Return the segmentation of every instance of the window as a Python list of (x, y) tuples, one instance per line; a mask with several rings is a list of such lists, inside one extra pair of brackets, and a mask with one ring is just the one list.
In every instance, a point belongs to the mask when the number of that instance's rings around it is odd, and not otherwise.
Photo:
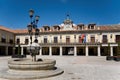
[(91, 25), (91, 29), (94, 29), (94, 25)]
[(45, 26), (44, 30), (47, 31), (48, 30)]
[(74, 35), (74, 39), (76, 39), (76, 35)]
[(103, 35), (103, 39), (106, 40), (107, 40), (107, 35)]
[(88, 28), (89, 29), (91, 29), (89, 25)]
[(50, 27), (48, 26), (44, 26), (44, 31), (49, 31), (50, 29)]
[(83, 41), (84, 40), (80, 37), (82, 36), (79, 36), (79, 43), (82, 43)]
[(58, 43), (58, 38), (56, 37), (54, 37), (54, 43)]
[(91, 39), (91, 43), (95, 43), (95, 37), (92, 36)]
[(103, 35), (103, 43), (107, 43), (107, 35)]
[(116, 35), (116, 42), (120, 42), (120, 35)]
[(11, 44), (13, 44), (13, 39), (10, 39), (9, 42)]
[(79, 26), (79, 28), (77, 29), (82, 30), (82, 27), (84, 26)]
[(25, 44), (28, 44), (29, 42), (28, 38), (25, 39)]
[(36, 39), (33, 41), (36, 43), (38, 43), (38, 40)]
[(47, 38), (44, 38), (44, 43), (47, 43)]
[(66, 36), (66, 43), (70, 43), (70, 37), (68, 36)]
[(110, 38), (112, 38), (112, 34), (111, 33)]
[(21, 39), (17, 38), (17, 44), (20, 44), (20, 40)]
[(88, 27), (88, 29), (95, 29), (95, 25), (97, 24), (89, 24)]
[(84, 28), (84, 24), (78, 24), (78, 30), (83, 30)]
[(6, 43), (6, 36), (4, 35), (2, 35), (1, 42)]
[(12, 44), (13, 44), (13, 37), (11, 36), (9, 40), (9, 43)]

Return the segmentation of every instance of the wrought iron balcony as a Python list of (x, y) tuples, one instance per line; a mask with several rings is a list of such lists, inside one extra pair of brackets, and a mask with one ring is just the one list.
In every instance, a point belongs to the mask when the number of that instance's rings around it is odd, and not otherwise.
[(108, 43), (108, 40), (107, 39), (103, 39), (102, 42), (103, 43)]
[(117, 40), (116, 38), (116, 43), (120, 43), (120, 40)]
[(62, 43), (58, 42), (60, 43), (38, 43), (41, 45), (82, 45), (80, 46), (84, 45), (82, 46), (89, 45), (99, 45), (100, 43), (99, 42), (95, 43), (81, 43), (77, 42), (69, 43), (64, 43), (60, 42)]

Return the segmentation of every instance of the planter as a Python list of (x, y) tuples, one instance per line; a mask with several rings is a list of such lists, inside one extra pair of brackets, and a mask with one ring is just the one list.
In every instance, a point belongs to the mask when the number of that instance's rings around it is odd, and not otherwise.
[(120, 56), (114, 56), (114, 60), (116, 61), (120, 61)]
[(106, 56), (106, 60), (114, 60), (114, 57), (112, 56)]

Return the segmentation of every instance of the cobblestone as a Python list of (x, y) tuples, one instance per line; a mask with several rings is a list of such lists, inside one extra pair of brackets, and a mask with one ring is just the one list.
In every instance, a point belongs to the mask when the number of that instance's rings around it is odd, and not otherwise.
[[(110, 61), (106, 61), (105, 57), (89, 56), (90, 57), (82, 56), (38, 56), (38, 58), (42, 58), (55, 59), (57, 63), (56, 62), (56, 66), (64, 70), (64, 73), (60, 75), (54, 77), (39, 79), (33, 79), (36, 80), (120, 80), (120, 62)], [(11, 58), (9, 57), (0, 57), (0, 71), (5, 68), (7, 68), (7, 60)], [(0, 80), (6, 80), (8, 79), (4, 79), (0, 78)]]

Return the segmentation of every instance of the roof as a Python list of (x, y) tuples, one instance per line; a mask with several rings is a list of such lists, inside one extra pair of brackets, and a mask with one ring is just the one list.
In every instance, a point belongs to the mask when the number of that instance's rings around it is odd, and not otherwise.
[[(100, 26), (95, 26), (100, 28), (98, 29), (93, 30), (95, 31), (96, 30), (105, 31), (109, 31), (120, 30), (120, 25), (102, 25)], [(7, 28), (3, 26), (0, 26), (0, 30), (2, 30), (10, 32), (16, 34), (21, 34), (28, 33), (28, 30), (26, 29), (22, 29), (14, 30)], [(49, 32), (54, 32), (54, 30), (50, 30), (52, 31), (46, 31)], [(39, 32), (47, 32), (45, 31), (39, 30), (41, 31)], [(88, 30), (82, 30), (85, 31), (90, 31)], [(57, 31), (62, 32), (62, 30), (58, 31), (60, 30)], [(42, 29), (41, 27), (40, 29)], [(73, 31), (75, 31), (74, 29)], [(66, 29), (66, 31), (67, 31), (67, 30)], [(69, 30), (68, 29), (68, 31), (69, 31)], [(72, 30), (71, 29), (71, 31), (72, 31)], [(78, 31), (78, 30), (77, 29), (77, 31)], [(56, 31), (55, 30), (55, 32), (56, 32)], [(63, 32), (64, 32), (64, 31), (63, 30)]]
[(120, 30), (120, 25), (109, 25), (105, 26), (97, 26), (100, 27), (100, 30)]
[(0, 30), (8, 31), (9, 32), (13, 33), (13, 30), (10, 29), (3, 26), (0, 26)]
[(17, 30), (13, 30), (14, 33), (28, 33), (28, 30), (26, 29), (21, 29)]

